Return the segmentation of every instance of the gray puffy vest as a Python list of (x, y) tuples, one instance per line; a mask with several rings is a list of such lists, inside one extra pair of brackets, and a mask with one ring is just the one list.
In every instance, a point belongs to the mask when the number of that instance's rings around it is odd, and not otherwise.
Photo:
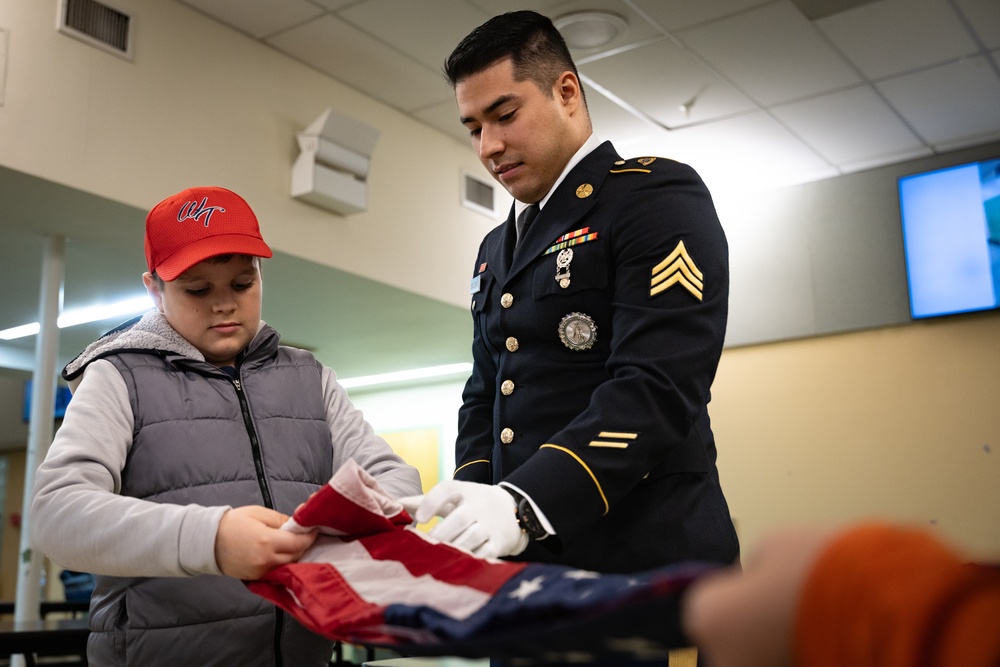
[[(127, 386), (135, 421), (132, 448), (122, 474), (122, 494), (162, 503), (242, 506), (256, 503), (289, 514), (332, 475), (332, 445), (322, 398), (321, 367), (310, 353), (278, 346), (278, 335), (267, 326), (257, 335), (239, 369), (237, 380), (209, 364), (167, 352), (123, 352), (107, 357), (119, 370)], [(265, 600), (249, 592), (241, 581), (225, 576), (202, 575), (191, 578), (148, 578), (99, 576), (91, 604), (91, 631), (88, 654), (90, 665), (143, 666), (327, 666), (333, 652), (333, 643), (308, 631)]]

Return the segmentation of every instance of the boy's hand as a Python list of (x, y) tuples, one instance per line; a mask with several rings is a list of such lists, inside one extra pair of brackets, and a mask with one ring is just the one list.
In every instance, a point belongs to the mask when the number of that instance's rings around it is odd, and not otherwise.
[(215, 556), (218, 565), (223, 574), (245, 580), (257, 580), (274, 567), (296, 561), (314, 543), (317, 531), (301, 534), (279, 529), (289, 517), (281, 513), (261, 506), (244, 506), (228, 510), (221, 518), (215, 544)]

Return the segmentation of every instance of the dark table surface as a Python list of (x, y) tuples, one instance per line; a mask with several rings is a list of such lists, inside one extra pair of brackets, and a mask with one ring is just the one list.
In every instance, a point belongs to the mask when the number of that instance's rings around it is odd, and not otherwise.
[(89, 632), (87, 619), (74, 618), (72, 619), (50, 619), (23, 621), (0, 620), (0, 656), (9, 656), (13, 654), (24, 654), (28, 665), (34, 665), (34, 655), (76, 655), (85, 656)]

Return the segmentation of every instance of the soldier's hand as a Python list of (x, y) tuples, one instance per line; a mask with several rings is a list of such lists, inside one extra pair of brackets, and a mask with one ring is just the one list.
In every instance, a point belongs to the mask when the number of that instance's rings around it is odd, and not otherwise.
[(433, 487), (426, 495), (399, 499), (418, 523), (426, 523), (436, 516), (443, 518), (429, 533), (431, 537), (469, 551), (478, 557), (489, 558), (516, 555), (524, 551), (529, 541), (527, 534), (520, 527), (516, 518), (516, 505), (512, 496), (499, 486), (452, 480), (446, 480)]

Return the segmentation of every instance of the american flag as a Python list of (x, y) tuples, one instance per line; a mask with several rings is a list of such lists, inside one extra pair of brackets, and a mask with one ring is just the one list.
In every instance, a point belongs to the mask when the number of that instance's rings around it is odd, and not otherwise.
[(670, 650), (689, 645), (680, 629), (678, 601), (686, 585), (713, 566), (693, 562), (630, 575), (599, 573), (558, 565), (484, 559), (435, 540), (410, 526), (412, 520), (402, 506), (382, 491), (375, 480), (351, 460), (326, 485), (297, 510), (285, 528), (300, 531), (318, 528), (322, 534), (298, 562), (273, 569), (261, 580), (247, 583), (249, 589), (288, 612), (307, 628), (330, 639), (358, 645), (390, 648), (404, 655), (438, 655), (580, 661), (600, 659), (602, 663), (654, 660), (665, 663)]

